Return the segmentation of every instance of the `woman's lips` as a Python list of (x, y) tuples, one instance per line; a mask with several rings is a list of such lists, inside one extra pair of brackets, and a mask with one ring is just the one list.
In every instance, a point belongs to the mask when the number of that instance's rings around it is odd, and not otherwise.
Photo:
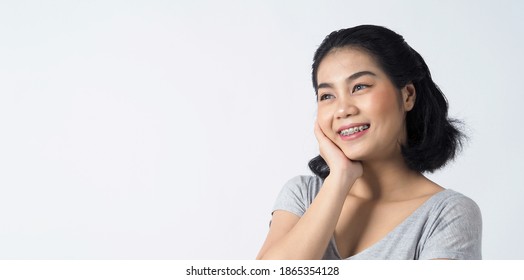
[(344, 127), (339, 130), (339, 135), (342, 140), (353, 140), (358, 138), (365, 134), (370, 127), (370, 125), (368, 124), (353, 124), (348, 126)]

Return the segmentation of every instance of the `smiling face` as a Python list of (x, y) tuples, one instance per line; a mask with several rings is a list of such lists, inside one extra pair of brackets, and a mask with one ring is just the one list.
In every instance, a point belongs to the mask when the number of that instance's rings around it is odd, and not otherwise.
[(415, 89), (413, 85), (409, 84), (399, 90), (394, 85), (388, 77), (369, 54), (361, 50), (353, 48), (339, 48), (333, 50), (324, 57), (319, 65), (317, 74), (318, 88), (318, 103), (317, 120), (324, 134), (334, 142), (344, 153), (349, 159), (362, 161), (386, 159), (401, 156), (400, 144), (406, 142), (405, 116), (406, 112), (412, 109), (415, 101)]

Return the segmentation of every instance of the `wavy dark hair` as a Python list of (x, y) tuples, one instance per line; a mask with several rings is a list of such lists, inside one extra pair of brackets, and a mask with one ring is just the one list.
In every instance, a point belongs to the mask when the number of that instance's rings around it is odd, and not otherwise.
[[(361, 25), (355, 27), (334, 31), (325, 38), (314, 54), (312, 69), (312, 80), (316, 96), (318, 92), (317, 73), (320, 64), (324, 57), (333, 50), (348, 47), (355, 48), (367, 52), (375, 61), (399, 90), (411, 82), (415, 86), (416, 96), (414, 107), (406, 115), (407, 143), (401, 146), (401, 151), (406, 164), (410, 169), (420, 172), (432, 172), (442, 167), (448, 162), (453, 159), (460, 149), (465, 138), (464, 133), (458, 128), (463, 124), (459, 121), (448, 117), (448, 102), (441, 90), (433, 81), (428, 67), (420, 54), (413, 49), (407, 44), (402, 36), (384, 27), (372, 25)], [(329, 174), (329, 167), (320, 155), (309, 161), (309, 167), (313, 173), (325, 179)]]

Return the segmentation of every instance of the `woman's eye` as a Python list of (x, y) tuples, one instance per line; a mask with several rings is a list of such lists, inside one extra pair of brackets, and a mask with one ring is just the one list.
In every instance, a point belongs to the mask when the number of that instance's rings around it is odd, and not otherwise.
[(370, 86), (363, 84), (358, 84), (354, 86), (352, 92), (355, 92), (366, 88)]
[(320, 94), (319, 100), (321, 101), (334, 98), (335, 97), (331, 94), (322, 94), (321, 96)]

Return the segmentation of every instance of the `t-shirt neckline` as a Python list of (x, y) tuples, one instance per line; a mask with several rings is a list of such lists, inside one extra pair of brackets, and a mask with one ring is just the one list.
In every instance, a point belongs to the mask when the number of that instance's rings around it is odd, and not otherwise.
[[(344, 259), (348, 260), (354, 258), (366, 252), (371, 250), (387, 240), (393, 233), (397, 231), (417, 214), (430, 205), (430, 202), (436, 198), (444, 193), (453, 192), (453, 190), (449, 189), (445, 189), (434, 194), (423, 203), (399, 224), (389, 232), (381, 239), (371, 245), (363, 250)], [(333, 244), (334, 248), (334, 252), (339, 259), (343, 258), (340, 256), (334, 235), (331, 237)]]

